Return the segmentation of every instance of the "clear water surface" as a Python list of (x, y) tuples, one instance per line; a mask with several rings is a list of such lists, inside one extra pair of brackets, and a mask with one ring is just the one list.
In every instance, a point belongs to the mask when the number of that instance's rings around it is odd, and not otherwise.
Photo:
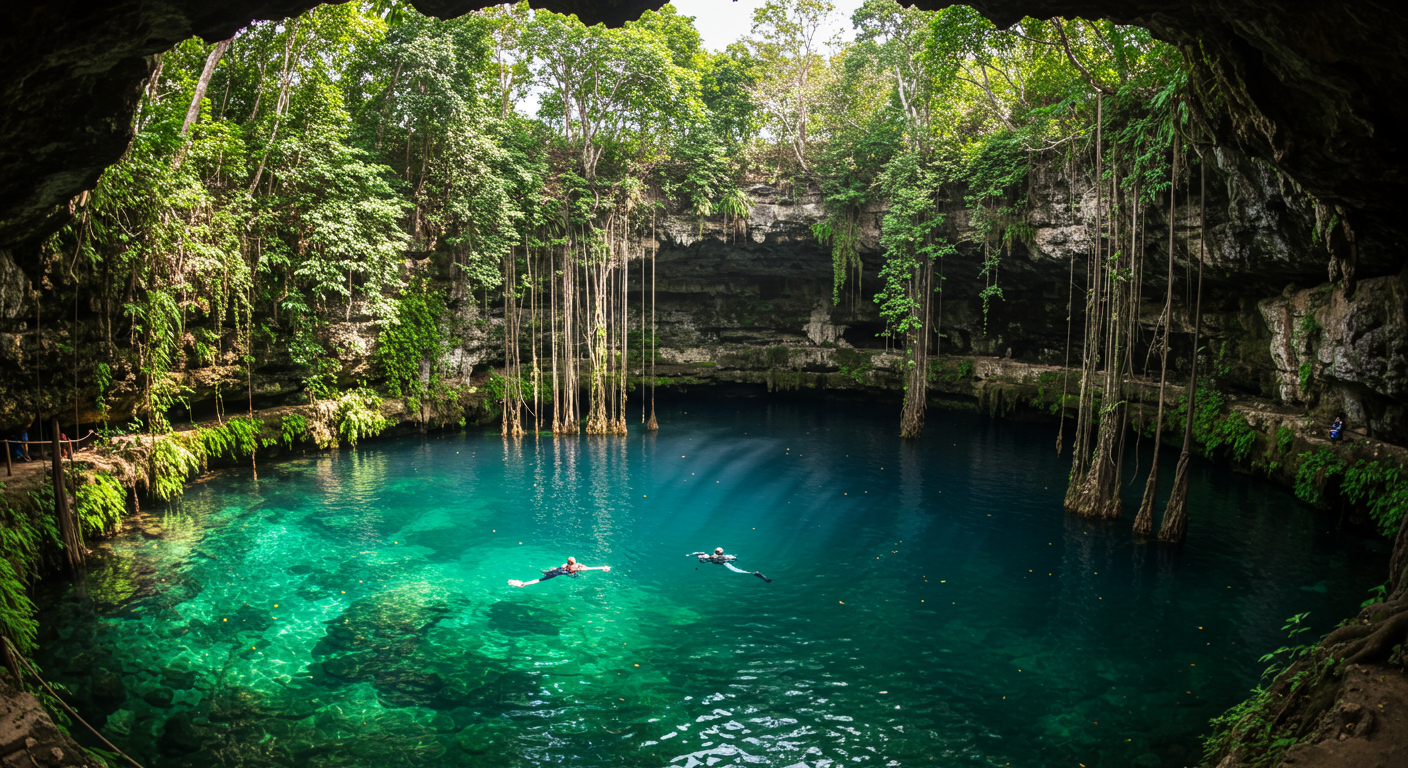
[[(662, 412), (659, 435), (517, 441), (477, 432), (385, 441), (263, 466), (210, 473), (174, 510), (149, 510), (144, 529), (121, 537), (81, 584), (46, 595), (42, 665), (117, 744), (153, 766), (777, 766), (1180, 766), (1193, 762), (1208, 719), (1243, 697), (1261, 672), (1258, 657), (1282, 644), (1284, 618), (1308, 610), (1318, 631), (1347, 615), (1383, 577), (1386, 546), (1343, 532), (1277, 487), (1195, 462), (1189, 540), (1182, 549), (1134, 541), (1125, 520), (1100, 525), (1064, 516), (1060, 505), (1070, 458), (1054, 454), (1054, 426), (997, 421), (969, 413), (932, 412), (926, 439), (908, 443), (895, 437), (896, 409), (857, 405), (720, 401), (675, 403)], [(572, 556), (613, 570), (511, 588)], [(721, 545), (772, 583), (683, 557)], [(1125, 494), (1131, 515), (1140, 489)]]

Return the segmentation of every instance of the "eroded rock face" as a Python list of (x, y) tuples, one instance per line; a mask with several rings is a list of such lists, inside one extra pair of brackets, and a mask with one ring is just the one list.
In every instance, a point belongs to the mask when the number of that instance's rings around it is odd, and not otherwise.
[(1344, 413), (1352, 426), (1363, 426), (1370, 435), (1401, 444), (1408, 439), (1408, 286), (1402, 274), (1362, 281), (1352, 298), (1327, 286), (1298, 291), (1262, 301), (1258, 306), (1272, 334), (1271, 348), (1279, 383), (1279, 395), (1287, 402), (1298, 402)]
[(0, 681), (0, 760), (7, 766), (49, 766), (56, 768), (98, 766), (79, 745), (58, 729), (33, 695), (16, 689), (7, 679)]

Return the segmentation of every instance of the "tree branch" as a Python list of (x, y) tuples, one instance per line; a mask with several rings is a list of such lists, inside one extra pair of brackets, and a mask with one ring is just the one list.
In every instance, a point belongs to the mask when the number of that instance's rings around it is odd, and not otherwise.
[(1089, 71), (1078, 61), (1073, 52), (1063, 26), (1063, 20), (1058, 18), (1054, 21), (1061, 39), (1061, 45), (1068, 59), (1082, 75), (1086, 82), (1094, 89), (1106, 95), (1115, 95), (1116, 91), (1105, 86), (1097, 81)]

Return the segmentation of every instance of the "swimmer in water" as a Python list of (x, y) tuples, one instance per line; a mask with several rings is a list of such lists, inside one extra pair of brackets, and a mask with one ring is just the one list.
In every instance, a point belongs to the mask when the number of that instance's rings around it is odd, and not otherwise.
[(566, 563), (552, 569), (542, 571), (542, 576), (537, 579), (525, 582), (516, 580), (509, 580), (508, 585), (516, 587), (524, 587), (562, 575), (567, 575), (575, 578), (579, 572), (597, 570), (609, 573), (611, 566), (590, 567), (579, 564), (574, 557), (569, 557)]
[[(718, 547), (712, 553), (702, 552), (688, 553), (686, 557), (697, 556), (700, 563), (708, 563), (722, 565), (734, 572), (745, 574), (750, 574), (749, 572), (739, 569), (731, 563), (738, 558), (734, 555), (725, 554), (722, 547)], [(755, 571), (750, 573), (771, 584), (771, 579)]]

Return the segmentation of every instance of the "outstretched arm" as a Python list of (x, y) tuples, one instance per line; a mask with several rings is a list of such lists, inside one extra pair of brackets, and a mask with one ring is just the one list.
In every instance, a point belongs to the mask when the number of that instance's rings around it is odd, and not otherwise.
[(688, 553), (685, 557), (690, 557), (705, 556), (711, 554), (706, 552), (694, 552), (692, 553)]
[(607, 565), (595, 567), (583, 566), (577, 570), (582, 571), (589, 571), (598, 570), (606, 572), (611, 570), (611, 566)]

